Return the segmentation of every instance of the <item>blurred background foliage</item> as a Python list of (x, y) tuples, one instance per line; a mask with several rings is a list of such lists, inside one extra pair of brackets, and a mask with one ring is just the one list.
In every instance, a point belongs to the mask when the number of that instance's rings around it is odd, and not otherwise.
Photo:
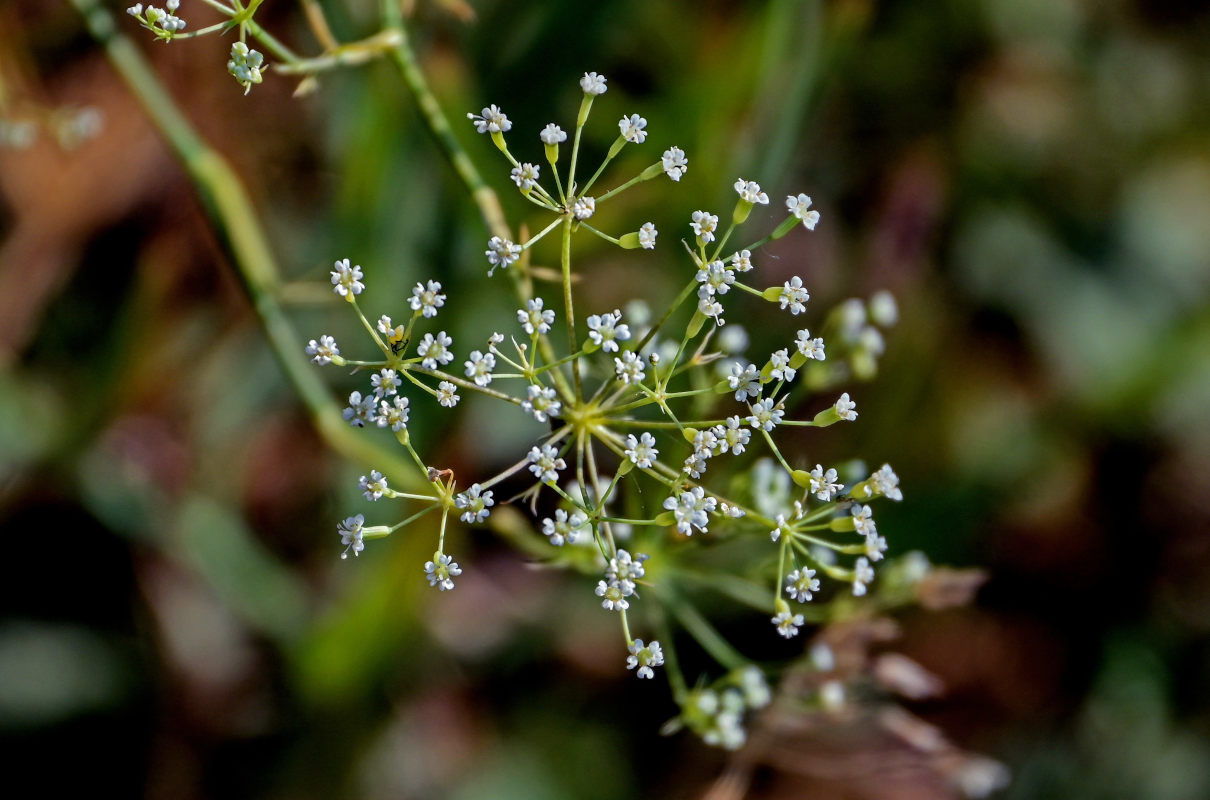
[[(652, 259), (591, 246), (581, 260), (598, 311), (641, 294), (656, 304), (671, 297), (687, 266), (676, 245), (692, 209), (728, 207), (735, 175), (758, 179), (774, 197), (806, 190), (824, 215), (819, 231), (781, 239), (760, 261), (770, 284), (801, 273), (812, 290), (812, 320), (843, 298), (892, 289), (902, 310), (876, 382), (852, 388), (862, 418), (803, 440), (812, 462), (858, 454), (899, 471), (907, 500), (878, 514), (893, 554), (919, 547), (936, 562), (986, 566), (992, 577), (970, 609), (903, 615), (900, 648), (945, 680), (946, 696), (911, 708), (965, 746), (1005, 760), (1015, 776), (1004, 797), (1193, 800), (1210, 796), (1210, 82), (1210, 11), (1193, 0), (988, 0), (542, 3), (418, 1), (409, 27), (437, 96), (493, 185), (506, 188), (506, 165), (459, 117), (496, 102), (513, 118), (522, 157), (538, 155), (536, 132), (551, 119), (568, 127), (579, 101), (574, 79), (588, 69), (610, 76), (585, 144), (589, 164), (614, 138), (612, 119), (637, 111), (650, 121), (649, 145), (626, 150), (612, 174), (626, 177), (673, 143), (691, 158), (685, 181), (647, 183), (598, 215), (605, 230), (628, 231), (650, 218), (664, 233)], [(183, 174), (65, 2), (10, 0), (0, 7), (0, 117), (43, 124), (29, 147), (0, 149), (0, 518), (11, 558), (0, 593), (0, 744), (52, 796), (99, 787), (147, 797), (587, 798), (703, 796), (726, 760), (689, 737), (656, 735), (674, 709), (663, 686), (638, 685), (620, 669), (613, 619), (598, 611), (583, 579), (535, 569), (485, 533), (456, 532), (454, 550), (472, 569), (453, 594), (438, 596), (419, 577), (433, 533), (422, 523), (342, 563), (334, 523), (362, 506), (355, 480), (366, 469), (326, 450), (285, 380)], [(440, 278), (451, 298), (442, 320), (462, 347), (512, 323), (514, 303), (501, 282), (484, 279), (484, 226), (431, 142), (389, 64), (325, 75), (317, 94), (295, 100), (289, 80), (271, 76), (247, 98), (223, 70), (229, 42), (211, 38), (160, 46), (128, 25), (189, 117), (241, 173), (292, 283), (287, 292), (302, 340), (326, 332), (355, 343), (355, 325), (322, 287), (331, 261), (347, 255), (367, 269), (371, 313), (396, 313), (416, 279)], [(463, 475), (508, 463), (533, 432), (497, 426), (490, 407), (468, 400), (460, 416), (424, 410), (414, 436)], [(946, 789), (876, 770), (877, 759), (813, 775), (768, 768), (750, 788), (753, 797), (945, 798)], [(296, 4), (267, 2), (257, 20), (306, 53), (315, 48)], [(376, 1), (323, 2), (342, 40), (374, 32)], [(61, 146), (51, 111), (90, 107), (101, 114), (95, 137)], [(768, 639), (767, 622), (744, 611), (726, 627), (741, 646)], [(764, 329), (751, 305), (727, 315), (748, 327), (759, 353), (787, 334)], [(525, 220), (522, 202), (503, 192), (511, 221)], [(207, 16), (186, 0), (181, 11), (198, 28)]]

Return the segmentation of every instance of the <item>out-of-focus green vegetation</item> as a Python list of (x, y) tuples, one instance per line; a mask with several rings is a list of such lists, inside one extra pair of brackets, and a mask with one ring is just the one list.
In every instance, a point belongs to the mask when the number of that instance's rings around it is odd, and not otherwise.
[[(856, 391), (861, 424), (806, 440), (810, 451), (842, 458), (850, 449), (896, 465), (907, 499), (878, 518), (894, 553), (921, 548), (935, 561), (988, 567), (992, 578), (970, 610), (906, 616), (901, 648), (946, 680), (948, 696), (913, 709), (965, 746), (1002, 758), (1015, 773), (1007, 798), (1178, 800), (1210, 797), (1210, 47), (1210, 11), (1182, 0), (655, 3), (621, 0), (603, 4), (474, 2), (475, 22), (460, 21), (447, 4), (419, 2), (410, 27), (436, 94), (452, 119), (498, 102), (523, 133), (575, 115), (575, 78), (588, 69), (610, 76), (585, 153), (600, 157), (621, 113), (643, 113), (656, 146), (622, 156), (614, 174), (626, 174), (672, 143), (690, 154), (686, 180), (650, 182), (601, 214), (603, 225), (655, 220), (666, 260), (643, 270), (603, 245), (585, 265), (601, 308), (671, 295), (682, 280), (675, 245), (693, 209), (724, 207), (737, 174), (759, 180), (774, 198), (806, 190), (824, 215), (816, 234), (779, 241), (762, 262), (771, 274), (804, 275), (815, 315), (846, 297), (891, 288), (902, 312), (877, 381)], [(10, 563), (0, 594), (0, 737), (12, 764), (34, 766), (50, 795), (99, 786), (152, 797), (586, 798), (702, 795), (725, 761), (689, 738), (656, 735), (675, 710), (662, 689), (625, 680), (614, 657), (616, 633), (580, 580), (536, 569), (484, 533), (455, 533), (478, 577), (439, 597), (419, 577), (433, 542), (425, 522), (341, 563), (334, 523), (361, 505), (355, 480), (366, 468), (331, 455), (308, 425), (179, 170), (66, 4), (18, 0), (0, 8), (0, 101), (7, 116), (67, 105), (98, 107), (106, 124), (100, 136), (66, 152), (44, 135), (27, 151), (0, 150), (0, 504)], [(238, 167), (296, 290), (291, 311), (301, 331), (355, 341), (355, 325), (322, 288), (330, 261), (348, 255), (368, 269), (377, 298), (404, 297), (415, 280), (438, 277), (451, 298), (448, 330), (464, 343), (511, 324), (513, 304), (484, 276), (482, 223), (428, 137), (389, 64), (325, 76), (316, 94), (295, 100), (289, 81), (271, 76), (246, 99), (223, 69), (228, 44), (213, 38), (158, 46), (142, 38), (157, 71), (206, 137)], [(413, 437), (458, 470), (506, 464), (521, 443), (470, 399), (462, 416), (428, 414)], [(765, 767), (752, 797), (936, 797), (910, 781), (878, 786), (840, 769), (822, 776)], [(323, 3), (342, 39), (371, 33), (377, 2)], [(270, 2), (263, 17), (303, 50), (313, 44), (294, 3)], [(467, 126), (456, 131), (498, 189), (508, 182), (503, 160)], [(756, 351), (774, 346), (757, 319), (750, 320)], [(505, 194), (512, 220), (525, 219), (521, 200)]]

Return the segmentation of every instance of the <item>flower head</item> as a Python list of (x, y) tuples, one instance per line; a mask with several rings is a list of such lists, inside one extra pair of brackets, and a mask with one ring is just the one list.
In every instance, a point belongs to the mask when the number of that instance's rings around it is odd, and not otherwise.
[(338, 533), (341, 537), (341, 544), (346, 545), (346, 549), (340, 558), (346, 559), (350, 549), (356, 557), (364, 549), (363, 530), (365, 520), (363, 515), (359, 514), (347, 518), (338, 525)]
[(656, 446), (656, 441), (651, 433), (645, 431), (638, 440), (632, 433), (627, 436), (625, 454), (636, 466), (646, 469), (651, 468), (659, 452)]
[(441, 406), (449, 408), (456, 406), (460, 399), (460, 395), (457, 392), (457, 386), (451, 382), (447, 381), (443, 381), (439, 384), (437, 396), (438, 401)]
[(452, 338), (447, 335), (445, 331), (440, 331), (436, 337), (431, 334), (426, 334), (417, 346), (417, 354), (422, 357), (422, 366), (431, 370), (436, 370), (439, 366), (447, 364), (453, 360), (454, 356), (448, 348), (453, 342)]
[(384, 368), (370, 378), (373, 386), (373, 392), (375, 397), (380, 400), (397, 394), (402, 382), (397, 372), (392, 369)]
[(586, 532), (587, 526), (587, 516), (582, 512), (577, 510), (570, 514), (563, 509), (556, 509), (555, 519), (548, 518), (544, 519), (542, 525), (542, 533), (548, 537), (551, 544), (555, 546), (561, 546), (565, 543), (574, 544), (581, 533)]
[(552, 484), (558, 481), (558, 471), (566, 468), (566, 461), (559, 456), (556, 448), (549, 444), (543, 444), (540, 448), (536, 446), (531, 449), (528, 455), (528, 459), (530, 463), (529, 470), (541, 481)]
[(732, 374), (728, 379), (728, 386), (735, 392), (734, 396), (736, 400), (742, 402), (748, 397), (758, 397), (761, 390), (759, 370), (752, 364), (744, 364), (737, 361), (732, 366), (731, 370)]
[(561, 402), (556, 399), (557, 395), (555, 388), (546, 387), (536, 384), (532, 384), (527, 387), (527, 397), (522, 403), (522, 408), (539, 422), (547, 422), (548, 418), (560, 416), (561, 408)]
[(778, 634), (787, 639), (792, 638), (798, 634), (800, 628), (805, 624), (805, 620), (802, 614), (794, 614), (793, 616), (789, 610), (783, 610), (775, 616), (771, 620), (777, 629)]
[(890, 499), (896, 501), (902, 501), (903, 496), (899, 486), (899, 479), (889, 464), (885, 464), (870, 477), (880, 494)]
[(626, 384), (634, 384), (641, 383), (645, 376), (645, 365), (644, 360), (632, 351), (625, 351), (621, 356), (614, 359), (616, 376)]
[(555, 145), (567, 140), (567, 133), (554, 123), (548, 123), (545, 128), (541, 131), (540, 136), (541, 141), (546, 145)]
[(452, 560), (452, 557), (443, 553), (437, 553), (434, 561), (427, 561), (424, 568), (425, 573), (430, 585), (441, 591), (452, 590), (455, 586), (453, 578), (461, 575), (462, 571), (458, 564)]
[(550, 309), (544, 309), (544, 300), (539, 297), (528, 300), (525, 309), (518, 309), (517, 314), (518, 320), (527, 334), (534, 335), (535, 333), (544, 334), (549, 331), (555, 318), (555, 312)]
[(658, 232), (653, 222), (647, 222), (642, 225), (639, 230), (638, 235), (640, 246), (644, 249), (654, 249)]
[(346, 258), (334, 263), (335, 268), (331, 273), (331, 282), (336, 293), (343, 297), (360, 294), (366, 288), (361, 281), (363, 274), (360, 266), (350, 266), (350, 261)]
[(573, 205), (573, 215), (579, 220), (585, 220), (591, 217), (595, 212), (595, 199), (591, 197), (582, 197), (577, 199)]
[(526, 162), (515, 166), (511, 172), (511, 177), (514, 182), (522, 192), (528, 192), (538, 183), (540, 174), (540, 168), (532, 163)]
[(758, 204), (767, 205), (769, 201), (767, 193), (763, 192), (759, 184), (753, 181), (746, 181), (742, 178), (735, 181), (734, 188), (744, 202), (751, 204)]
[(866, 594), (868, 584), (874, 580), (875, 574), (866, 557), (859, 557), (855, 563), (854, 574), (852, 586), (852, 592), (854, 596), (862, 596)]
[(409, 417), (409, 398), (395, 395), (389, 403), (384, 400), (380, 402), (376, 422), (379, 427), (390, 427), (395, 433), (406, 429)]
[(645, 139), (647, 135), (645, 129), (647, 125), (647, 121), (636, 113), (628, 117), (624, 117), (620, 120), (619, 127), (622, 137), (627, 141), (633, 143), (642, 143)]
[(846, 392), (839, 397), (834, 406), (836, 412), (842, 420), (853, 421), (857, 418), (856, 406), (855, 402), (851, 400), (849, 394)]
[(473, 120), (478, 133), (500, 133), (509, 131), (513, 125), (501, 109), (494, 104), (482, 109), (481, 115), (467, 114), (468, 119)]
[(446, 298), (441, 292), (442, 286), (439, 282), (430, 280), (427, 284), (417, 283), (412, 291), (412, 296), (408, 302), (413, 311), (421, 311), (424, 318), (430, 318), (437, 315), (437, 309), (443, 306)]
[(364, 427), (366, 423), (375, 422), (377, 413), (376, 401), (373, 395), (367, 395), (363, 398), (360, 392), (354, 391), (349, 396), (348, 405), (342, 412), (342, 417), (354, 427)]
[(718, 222), (718, 217), (705, 211), (697, 210), (691, 216), (691, 226), (699, 239), (704, 243), (708, 243), (715, 240), (714, 232), (717, 228)]
[(635, 639), (629, 646), (629, 655), (627, 659), (627, 669), (637, 669), (637, 677), (641, 679), (651, 679), (655, 676), (652, 667), (663, 666), (664, 658), (659, 642), (653, 640), (649, 645), (645, 645), (643, 639)]
[(815, 210), (809, 210), (812, 202), (810, 197), (805, 194), (800, 194), (796, 196), (788, 196), (786, 202), (787, 208), (789, 212), (802, 221), (804, 226), (809, 230), (814, 230), (820, 218), (819, 212)]
[(810, 479), (809, 491), (813, 492), (818, 499), (826, 502), (832, 500), (838, 493), (844, 489), (844, 485), (838, 482), (838, 473), (834, 468), (830, 468), (825, 471), (822, 466), (817, 464), (815, 468), (809, 473)]
[(627, 324), (619, 324), (622, 317), (621, 311), (616, 308), (614, 312), (601, 315), (592, 315), (588, 317), (586, 322), (589, 329), (589, 336), (593, 343), (606, 352), (619, 352), (618, 342), (628, 340), (631, 335)]
[(819, 592), (820, 582), (815, 576), (817, 571), (805, 567), (800, 569), (795, 569), (786, 576), (785, 592), (793, 599), (804, 604), (811, 600), (814, 592)]
[(509, 240), (498, 236), (493, 236), (489, 241), (485, 254), (491, 267), (488, 272), (490, 276), (496, 267), (506, 268), (518, 260), (523, 249)]
[(696, 280), (703, 285), (699, 288), (707, 291), (709, 295), (726, 294), (734, 283), (736, 279), (734, 272), (726, 267), (722, 261), (716, 260), (707, 264), (696, 273)]
[(784, 410), (781, 402), (777, 402), (772, 398), (766, 398), (749, 407), (752, 413), (746, 420), (754, 428), (770, 432), (781, 422), (784, 415)]
[(469, 358), (464, 364), (466, 377), (471, 378), (477, 386), (486, 386), (490, 384), (493, 378), (492, 371), (496, 365), (495, 356), (489, 352), (485, 354), (478, 350), (471, 352)]
[(805, 312), (806, 308), (805, 304), (809, 299), (809, 291), (803, 287), (802, 278), (795, 276), (789, 281), (785, 282), (778, 299), (782, 310), (788, 307), (792, 314), (796, 315)]
[(670, 179), (674, 181), (679, 181), (687, 171), (688, 160), (683, 150), (678, 147), (673, 146), (664, 152), (661, 159), (663, 169)]
[(489, 508), (494, 505), (493, 494), (491, 490), (484, 491), (479, 483), (474, 483), (468, 490), (455, 496), (455, 506), (463, 510), (460, 519), (468, 524), (479, 523), (483, 522), (490, 514)]
[(717, 503), (716, 498), (705, 495), (703, 487), (696, 486), (665, 499), (663, 507), (673, 512), (677, 530), (686, 535), (692, 535), (694, 528), (702, 532), (707, 532), (708, 518), (708, 513), (715, 510)]
[(388, 486), (386, 478), (378, 470), (373, 470), (368, 476), (364, 475), (360, 476), (359, 481), (359, 487), (367, 500), (375, 501), (381, 498), (388, 490)]
[(607, 90), (607, 79), (603, 76), (595, 72), (586, 72), (579, 82), (581, 88), (586, 94), (594, 96), (604, 94)]
[(306, 354), (311, 357), (311, 361), (316, 364), (321, 366), (331, 363), (332, 359), (340, 354), (339, 348), (334, 338), (328, 335), (322, 335), (318, 341), (314, 339), (310, 340), (306, 349)]
[(804, 356), (809, 359), (820, 360), (825, 360), (825, 347), (823, 338), (812, 338), (809, 329), (798, 330), (796, 344), (797, 350)]

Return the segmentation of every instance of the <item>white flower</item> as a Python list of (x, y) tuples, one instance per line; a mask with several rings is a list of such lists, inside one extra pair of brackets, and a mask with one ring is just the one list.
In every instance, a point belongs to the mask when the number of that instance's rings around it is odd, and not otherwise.
[(798, 634), (800, 628), (806, 623), (802, 614), (791, 615), (790, 610), (785, 610), (773, 617), (771, 621), (776, 625), (778, 634), (787, 639), (792, 638)]
[(595, 96), (603, 94), (607, 91), (606, 81), (605, 77), (595, 72), (586, 72), (579, 82), (581, 88), (586, 94)]
[(729, 518), (736, 519), (744, 517), (746, 514), (745, 510), (737, 506), (729, 504), (724, 501), (720, 501), (718, 505), (718, 513)]
[(426, 285), (418, 282), (412, 291), (412, 296), (408, 302), (413, 311), (422, 311), (422, 315), (427, 319), (437, 315), (437, 309), (443, 306), (446, 296), (440, 293), (442, 286), (439, 282), (430, 280)]
[(447, 381), (443, 381), (439, 384), (437, 397), (439, 404), (444, 407), (453, 408), (459, 402), (460, 397), (457, 393), (457, 386), (451, 382)]
[(770, 531), (770, 537), (771, 541), (775, 542), (779, 541), (783, 531), (790, 532), (786, 519), (784, 514), (778, 513), (775, 520), (776, 527)]
[(406, 429), (409, 416), (409, 398), (396, 395), (389, 404), (386, 400), (380, 402), (376, 422), (379, 427), (389, 427), (396, 432)]
[(727, 379), (730, 389), (735, 390), (734, 399), (742, 402), (748, 397), (757, 397), (761, 391), (759, 370), (752, 364), (743, 364), (737, 361), (733, 364), (731, 369), (732, 375)]
[(610, 584), (601, 579), (595, 590), (596, 595), (602, 598), (602, 607), (608, 610), (622, 611), (629, 608), (629, 604), (625, 597), (633, 593), (633, 586), (629, 586), (630, 592), (625, 591), (627, 587), (619, 583)]
[(683, 465), (684, 472), (694, 479), (699, 479), (706, 470), (708, 457), (697, 453), (693, 453), (685, 458)]
[(703, 532), (707, 532), (708, 518), (708, 513), (715, 510), (717, 503), (715, 498), (706, 496), (702, 487), (693, 487), (690, 489), (665, 499), (663, 507), (673, 512), (678, 531), (686, 535), (692, 535), (694, 527)]
[(610, 581), (627, 582), (632, 585), (645, 576), (645, 562), (649, 557), (645, 554), (639, 553), (632, 556), (626, 549), (619, 549), (614, 557), (610, 559), (606, 569), (606, 576)]
[(875, 574), (866, 557), (859, 557), (855, 563), (852, 591), (854, 596), (862, 596), (866, 593), (868, 584), (874, 580)]
[(574, 544), (581, 533), (586, 531), (587, 516), (578, 510), (569, 515), (564, 509), (556, 509), (555, 519), (548, 518), (544, 519), (542, 525), (542, 532), (549, 537), (550, 543), (555, 546), (561, 546), (565, 543)]
[(509, 240), (494, 235), (489, 241), (485, 254), (492, 268), (488, 271), (490, 276), (496, 267), (506, 268), (518, 260), (523, 249)]
[(805, 194), (800, 194), (796, 196), (788, 196), (786, 202), (788, 211), (803, 222), (804, 226), (809, 230), (814, 230), (820, 218), (819, 212), (814, 210), (808, 210), (812, 202), (810, 197)]
[(818, 465), (809, 473), (810, 479), (809, 491), (814, 493), (819, 500), (830, 501), (845, 487), (842, 483), (837, 482), (838, 474), (834, 468), (830, 468), (825, 472), (822, 465)]
[(615, 357), (615, 375), (626, 384), (641, 383), (645, 376), (645, 364), (642, 358), (638, 356), (632, 351), (625, 351), (621, 358)]
[(591, 197), (581, 197), (574, 202), (573, 209), (573, 214), (579, 220), (585, 220), (591, 217), (595, 212), (595, 199)]
[(561, 410), (561, 402), (556, 399), (556, 392), (554, 388), (545, 387), (535, 384), (530, 384), (527, 389), (527, 399), (522, 402), (522, 408), (539, 422), (545, 422), (551, 417), (558, 417)]
[(312, 362), (318, 365), (325, 365), (331, 363), (333, 356), (339, 356), (340, 352), (336, 342), (332, 336), (326, 335), (322, 335), (317, 342), (315, 339), (310, 340), (306, 349), (306, 354), (311, 357)]
[(559, 456), (556, 448), (549, 444), (544, 444), (540, 448), (536, 446), (531, 449), (527, 457), (530, 462), (529, 470), (538, 478), (545, 483), (555, 483), (558, 479), (558, 471), (566, 468), (566, 461)]
[(703, 243), (708, 243), (714, 241), (714, 231), (716, 230), (718, 222), (718, 217), (705, 211), (697, 210), (691, 214), (691, 226), (696, 234)]
[(687, 171), (688, 160), (683, 150), (674, 146), (664, 152), (661, 159), (664, 172), (674, 181), (679, 181)]
[(341, 537), (341, 544), (346, 545), (346, 549), (340, 558), (346, 559), (350, 549), (356, 557), (364, 549), (363, 530), (365, 520), (363, 515), (359, 514), (347, 518), (338, 525), (338, 532)]
[(851, 400), (849, 394), (846, 392), (839, 397), (834, 406), (836, 412), (842, 420), (853, 421), (857, 418), (856, 406), (855, 402)]
[(892, 469), (889, 464), (884, 464), (871, 478), (880, 493), (889, 499), (896, 501), (901, 501), (903, 496), (899, 486), (899, 478)]
[(331, 272), (331, 280), (335, 292), (342, 297), (346, 297), (350, 294), (357, 295), (361, 293), (365, 287), (361, 281), (363, 274), (360, 266), (350, 266), (350, 259), (344, 259), (334, 263), (335, 270)]
[(805, 304), (809, 299), (809, 293), (807, 289), (803, 288), (802, 279), (795, 275), (791, 280), (784, 283), (784, 287), (779, 296), (780, 308), (784, 310), (789, 306), (791, 313), (795, 315), (805, 312)]
[(798, 351), (808, 359), (825, 360), (825, 344), (822, 338), (812, 338), (808, 329), (798, 330), (796, 344)]
[(628, 326), (624, 324), (619, 324), (622, 317), (621, 311), (616, 308), (614, 312), (601, 315), (593, 315), (588, 317), (586, 322), (589, 329), (589, 336), (593, 343), (606, 352), (619, 352), (618, 342), (628, 340), (631, 336)]
[(643, 249), (654, 249), (658, 232), (653, 222), (647, 222), (642, 225), (638, 232), (638, 237), (640, 245)]
[(851, 512), (856, 532), (861, 535), (868, 537), (877, 534), (876, 524), (872, 516), (872, 510), (870, 506), (857, 503), (852, 506)]
[(806, 567), (790, 572), (786, 577), (785, 591), (793, 599), (804, 604), (811, 600), (814, 592), (818, 592), (820, 588), (820, 581), (815, 577), (816, 571)]
[(627, 436), (625, 455), (638, 467), (648, 469), (652, 467), (654, 461), (658, 456), (659, 451), (656, 447), (656, 441), (651, 433), (644, 432), (638, 440), (632, 433)]
[(758, 709), (768, 705), (772, 698), (771, 692), (764, 676), (760, 669), (755, 666), (749, 666), (742, 669), (739, 675), (740, 689), (743, 695), (745, 704), (750, 708)]
[(526, 333), (531, 335), (548, 333), (555, 318), (555, 312), (550, 309), (543, 309), (544, 303), (543, 298), (534, 298), (526, 302), (527, 308), (517, 310), (517, 317)]
[(876, 534), (870, 534), (865, 536), (864, 550), (870, 561), (877, 561), (882, 560), (883, 555), (886, 551), (888, 546), (885, 538)]
[(426, 333), (417, 347), (417, 354), (423, 357), (421, 363), (424, 368), (435, 370), (441, 365), (447, 364), (455, 358), (448, 348), (453, 342), (452, 338), (447, 335), (445, 331), (440, 331), (436, 337)]
[(647, 121), (636, 113), (630, 116), (622, 118), (619, 123), (619, 127), (622, 137), (627, 141), (633, 143), (642, 143), (645, 139), (648, 133), (644, 130), (647, 125)]
[(139, 3), (125, 9), (127, 13), (132, 16), (138, 16), (142, 14), (143, 10), (143, 4)]
[(742, 200), (750, 204), (758, 204), (767, 205), (769, 201), (767, 193), (763, 192), (759, 184), (753, 181), (746, 181), (742, 178), (735, 181), (734, 188)]
[(482, 109), (481, 115), (467, 114), (468, 119), (473, 120), (478, 133), (500, 133), (510, 131), (512, 124), (503, 111), (494, 104)]
[(794, 378), (797, 371), (790, 366), (790, 358), (787, 349), (783, 348), (773, 353), (770, 360), (772, 366), (771, 377), (779, 380), (790, 381)]
[(514, 167), (511, 172), (511, 177), (515, 184), (524, 192), (529, 191), (539, 181), (540, 169), (538, 166), (531, 163), (525, 162)]
[(751, 261), (751, 253), (747, 248), (736, 253), (732, 258), (732, 267), (737, 271), (742, 273), (750, 271), (755, 267)]
[(734, 455), (739, 455), (744, 452), (750, 440), (751, 433), (749, 429), (742, 427), (740, 416), (732, 416), (727, 418), (725, 425), (716, 425), (714, 431), (722, 454), (729, 451)]
[(784, 415), (784, 410), (780, 402), (775, 403), (774, 398), (767, 398), (749, 406), (752, 413), (746, 420), (753, 428), (762, 429), (767, 432), (771, 432), (781, 422)]
[(567, 137), (567, 133), (554, 123), (548, 123), (540, 134), (540, 138), (543, 143), (547, 145), (554, 145), (566, 141)]
[(719, 294), (726, 294), (736, 279), (734, 272), (726, 267), (722, 261), (717, 260), (709, 263), (696, 273), (696, 280), (703, 285), (699, 288), (708, 290), (710, 295)]
[(371, 394), (363, 398), (359, 392), (355, 391), (349, 394), (348, 405), (342, 412), (342, 417), (354, 427), (364, 427), (367, 422), (376, 422), (376, 400)]
[(452, 590), (455, 586), (453, 578), (461, 575), (462, 571), (458, 564), (452, 560), (452, 557), (443, 553), (438, 553), (435, 561), (427, 561), (424, 568), (425, 573), (430, 585), (444, 591)]
[(715, 319), (716, 325), (721, 326), (726, 322), (722, 317), (724, 310), (722, 304), (716, 300), (710, 286), (704, 285), (698, 288), (698, 299), (699, 297), (698, 310), (703, 316)]
[(373, 470), (368, 476), (364, 475), (359, 477), (359, 487), (367, 500), (375, 501), (381, 498), (388, 490), (387, 480), (380, 472)]
[(645, 645), (643, 639), (635, 639), (629, 646), (630, 654), (627, 658), (627, 669), (637, 669), (637, 677), (641, 679), (651, 679), (655, 676), (652, 667), (664, 665), (664, 658), (659, 641), (652, 641), (649, 645)]
[(468, 490), (455, 496), (455, 504), (459, 509), (463, 509), (460, 519), (468, 524), (479, 523), (483, 522), (490, 514), (489, 508), (494, 505), (493, 494), (491, 490), (484, 491), (479, 483), (474, 483)]
[(477, 386), (486, 386), (490, 384), (493, 378), (492, 371), (496, 365), (496, 359), (490, 352), (485, 354), (478, 350), (471, 352), (468, 360), (464, 364), (466, 377), (471, 378)]
[(372, 382), (374, 396), (378, 399), (382, 399), (395, 395), (402, 384), (397, 372), (395, 370), (384, 368), (370, 378)]
[(381, 315), (376, 325), (379, 334), (388, 335), (393, 332), (392, 321), (391, 317), (387, 315)]

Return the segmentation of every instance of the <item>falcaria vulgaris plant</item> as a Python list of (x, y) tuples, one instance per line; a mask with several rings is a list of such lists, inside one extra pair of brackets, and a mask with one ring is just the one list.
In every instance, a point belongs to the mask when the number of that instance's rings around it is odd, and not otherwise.
[[(430, 92), (408, 43), (397, 0), (382, 0), (383, 31), (356, 43), (337, 43), (314, 0), (301, 1), (323, 54), (301, 58), (254, 22), (259, 0), (200, 0), (228, 19), (188, 34), (176, 0), (163, 8), (136, 4), (128, 12), (161, 41), (237, 32), (226, 68), (246, 93), (271, 71), (303, 78), (300, 89), (313, 89), (322, 71), (383, 56), (395, 62), (437, 142), (476, 201), (488, 227), (481, 270), (514, 293), (515, 326), (457, 344), (440, 323), (457, 302), (434, 276), (417, 283), (405, 303), (369, 310), (376, 268), (342, 256), (331, 270), (331, 288), (359, 319), (367, 341), (358, 347), (321, 333), (304, 345), (313, 364), (351, 369), (367, 379), (343, 404), (343, 419), (352, 428), (388, 430), (417, 474), (393, 487), (374, 463), (359, 480), (367, 505), (337, 524), (345, 558), (364, 554), (367, 542), (399, 533), (424, 516), (439, 520), (432, 558), (416, 566), (415, 577), (443, 593), (475, 578), (472, 568), (446, 545), (450, 526), (492, 526), (492, 513), (506, 503), (528, 509), (543, 561), (585, 575), (584, 586), (619, 623), (617, 662), (645, 680), (665, 673), (680, 711), (667, 729), (687, 727), (710, 743), (734, 750), (746, 741), (748, 713), (770, 704), (776, 670), (745, 658), (709, 618), (701, 598), (710, 591), (750, 608), (771, 636), (795, 641), (806, 624), (840, 623), (936, 595), (935, 608), (969, 592), (971, 581), (952, 580), (917, 553), (884, 562), (887, 545), (874, 520), (877, 503), (902, 500), (897, 474), (886, 464), (872, 470), (856, 459), (828, 465), (787, 444), (787, 430), (855, 422), (859, 413), (846, 385), (873, 375), (897, 307), (887, 293), (845, 301), (824, 315), (808, 311), (810, 292), (800, 277), (775, 282), (761, 278), (762, 245), (790, 235), (808, 236), (822, 220), (806, 194), (790, 193), (778, 204), (749, 176), (736, 178), (724, 209), (685, 207), (686, 226), (672, 236), (639, 218), (623, 233), (596, 226), (597, 209), (652, 180), (681, 181), (691, 163), (671, 135), (639, 174), (612, 179), (607, 168), (623, 149), (646, 145), (648, 121), (635, 112), (617, 121), (618, 135), (595, 170), (580, 165), (582, 133), (608, 80), (594, 71), (583, 74), (578, 115), (566, 131), (556, 122), (535, 121), (526, 144), (516, 142), (511, 119), (494, 104), (466, 116), (473, 130), (488, 137), (506, 162), (512, 186), (543, 220), (533, 236), (515, 238)], [(409, 426), (431, 415), (452, 413), (469, 392), (501, 404), (497, 419), (532, 431), (533, 445), (497, 474), (458, 474), (414, 447)], [(578, 242), (597, 237), (641, 260), (674, 237), (683, 288), (662, 308), (640, 297), (617, 309), (584, 301), (600, 277), (577, 267)], [(847, 704), (845, 685), (868, 679), (839, 664), (822, 633), (790, 671), (795, 713), (834, 710)], [(675, 640), (691, 639), (722, 667), (712, 678), (684, 675)], [(755, 308), (783, 346), (749, 355), (749, 335), (735, 320)], [(164, 102), (125, 50), (110, 54), (137, 92)], [(784, 219), (760, 237), (743, 233), (754, 208), (785, 207)], [(99, 19), (94, 0), (75, 0), (102, 41), (113, 34)], [(170, 116), (157, 118), (181, 149), (194, 143)], [(557, 257), (557, 271), (532, 266), (535, 248)], [(921, 683), (898, 661), (900, 684)], [(262, 315), (274, 308), (267, 294), (256, 305)], [(296, 357), (301, 341), (276, 346)]]

